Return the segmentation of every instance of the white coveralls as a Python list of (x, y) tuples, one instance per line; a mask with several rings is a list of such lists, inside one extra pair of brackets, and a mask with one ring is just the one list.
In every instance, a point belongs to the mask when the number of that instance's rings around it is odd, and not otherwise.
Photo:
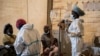
[(68, 36), (69, 35), (71, 42), (72, 52), (72, 56), (79, 56), (80, 52), (81, 52), (83, 47), (83, 43), (82, 36), (78, 36), (81, 35), (83, 35), (83, 28), (82, 24), (81, 19), (74, 19), (70, 26), (69, 27), (68, 32), (69, 32)]
[(14, 44), (14, 47), (18, 56), (41, 56), (39, 55), (40, 51), (40, 47), (39, 38), (38, 40), (39, 36), (38, 31), (34, 29), (32, 24), (27, 24), (23, 26), (18, 33), (17, 37)]

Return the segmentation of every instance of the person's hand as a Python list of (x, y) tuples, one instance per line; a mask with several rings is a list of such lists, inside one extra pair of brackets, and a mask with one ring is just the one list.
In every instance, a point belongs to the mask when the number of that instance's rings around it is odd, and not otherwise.
[(45, 52), (47, 52), (50, 48), (47, 47), (44, 51)]
[(69, 32), (68, 36), (74, 37), (75, 36), (79, 36), (75, 33)]
[(54, 48), (56, 46), (54, 45), (53, 45), (49, 48)]

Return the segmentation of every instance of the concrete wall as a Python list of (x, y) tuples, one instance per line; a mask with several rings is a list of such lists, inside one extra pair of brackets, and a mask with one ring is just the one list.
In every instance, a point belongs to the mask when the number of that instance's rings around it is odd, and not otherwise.
[(28, 20), (29, 18), (28, 22), (30, 23), (34, 23), (35, 28), (39, 30), (41, 36), (42, 33), (43, 35), (43, 28), (45, 24), (46, 26), (47, 22), (47, 0), (28, 0), (29, 4), (28, 2), (29, 5), (28, 6), (29, 10), (28, 8)]
[[(53, 22), (53, 28), (54, 30), (58, 30), (58, 26), (57, 25), (60, 20), (64, 18), (65, 14), (68, 14), (69, 15), (72, 9), (73, 4), (77, 3), (78, 6), (85, 11), (86, 15), (82, 17), (81, 17), (84, 21), (84, 33), (85, 33), (83, 37), (84, 38), (84, 42), (90, 45), (92, 45), (93, 41), (95, 35), (100, 36), (100, 26), (99, 28), (100, 24), (100, 0), (54, 0), (53, 5), (53, 11), (54, 9), (57, 13), (56, 21)], [(53, 33), (56, 35), (59, 33), (55, 32)]]
[(44, 25), (48, 22), (46, 22), (47, 20), (47, 0), (0, 0), (0, 36), (1, 40), (0, 38), (0, 44), (2, 44), (3, 33), (4, 25), (8, 23), (11, 23), (13, 25), (14, 29), (14, 34), (17, 34), (18, 31), (16, 27), (16, 23), (15, 25), (17, 19), (21, 18), (25, 19), (28, 23), (33, 23), (36, 29), (39, 31), (40, 35), (42, 34), (43, 30), (42, 30)]

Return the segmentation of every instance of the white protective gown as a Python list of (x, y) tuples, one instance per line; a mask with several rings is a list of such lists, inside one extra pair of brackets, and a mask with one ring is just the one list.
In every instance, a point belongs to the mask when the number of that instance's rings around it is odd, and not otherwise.
[[(69, 36), (71, 41), (72, 51), (72, 56), (79, 56), (79, 54), (82, 50), (83, 46), (83, 42), (82, 37), (78, 36), (79, 35), (83, 35), (83, 26), (81, 20), (82, 19), (77, 19), (73, 20), (73, 21), (69, 27), (68, 32), (70, 33)], [(75, 34), (70, 34), (73, 33)]]
[(39, 34), (37, 30), (34, 29), (32, 24), (27, 24), (23, 26), (18, 33), (17, 37), (14, 44), (14, 47), (16, 51), (17, 55), (24, 56), (41, 56), (39, 55), (40, 51), (40, 42), (37, 40), (39, 40), (38, 37), (39, 39)]

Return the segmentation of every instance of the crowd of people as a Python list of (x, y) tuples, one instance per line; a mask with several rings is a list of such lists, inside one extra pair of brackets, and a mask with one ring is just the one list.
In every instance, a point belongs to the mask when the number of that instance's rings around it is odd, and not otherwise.
[[(75, 6), (74, 6), (72, 11), (71, 13), (71, 17), (72, 21), (67, 21), (67, 25), (63, 19), (59, 24), (58, 24), (60, 28), (61, 31), (62, 29), (61, 34), (61, 38), (62, 38), (60, 42), (61, 42), (61, 44), (64, 44), (62, 45), (61, 46), (61, 48), (65, 48), (66, 49), (62, 49), (61, 52), (65, 51), (64, 53), (60, 53), (60, 55), (59, 54), (59, 43), (58, 39), (53, 36), (51, 27), (49, 25), (45, 25), (43, 29), (44, 31), (44, 32), (41, 37), (39, 34), (39, 32), (34, 28), (34, 24), (29, 24), (23, 19), (18, 19), (16, 22), (16, 26), (19, 31), (17, 35), (14, 35), (13, 32), (13, 28), (11, 24), (6, 24), (4, 28), (4, 35), (3, 40), (4, 48), (3, 46), (1, 47), (0, 48), (0, 52), (4, 55), (1, 55), (0, 53), (1, 56), (82, 56), (86, 55), (88, 56), (87, 54), (88, 52), (89, 56), (92, 56), (92, 51), (90, 47), (85, 47), (88, 48), (84, 51), (83, 52), (84, 46), (83, 39), (82, 37), (84, 34), (83, 22), (80, 18), (80, 16), (84, 16), (85, 15), (84, 11), (82, 11), (79, 7)], [(43, 47), (43, 51), (41, 54), (41, 42)], [(64, 39), (66, 41), (63, 43)], [(5, 54), (4, 54), (1, 52), (5, 52)], [(2, 49), (5, 51), (1, 51)], [(41, 39), (40, 41), (40, 36), (41, 38)], [(65, 45), (66, 46), (62, 46), (64, 45)], [(67, 55), (64, 55), (65, 54)]]

